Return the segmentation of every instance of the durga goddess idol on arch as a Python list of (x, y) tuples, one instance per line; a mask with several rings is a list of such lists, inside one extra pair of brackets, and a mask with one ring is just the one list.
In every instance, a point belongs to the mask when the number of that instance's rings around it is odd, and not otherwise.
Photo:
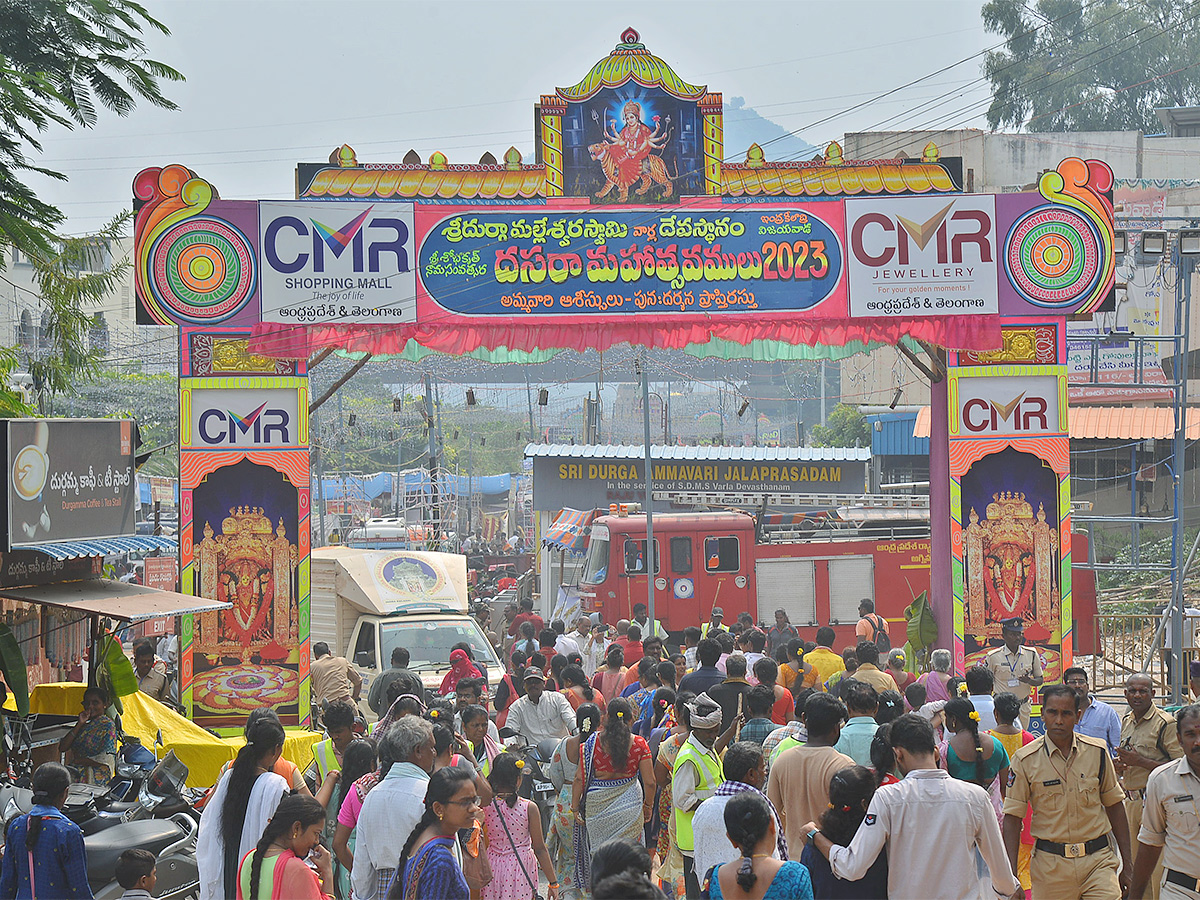
[[(663, 159), (652, 152), (664, 148), (671, 137), (671, 116), (664, 120), (655, 115), (653, 129), (642, 120), (642, 106), (638, 101), (631, 100), (624, 103), (621, 115), (624, 126), (618, 133), (614, 124), (604, 115), (603, 136), (605, 141), (589, 146), (591, 158), (600, 163), (606, 183), (595, 199), (602, 199), (615, 189), (619, 190), (619, 202), (626, 202), (630, 188), (640, 180), (640, 187), (633, 193), (643, 197), (655, 182), (662, 187), (664, 198), (672, 196), (673, 186)], [(598, 115), (593, 109), (592, 118), (599, 119)]]

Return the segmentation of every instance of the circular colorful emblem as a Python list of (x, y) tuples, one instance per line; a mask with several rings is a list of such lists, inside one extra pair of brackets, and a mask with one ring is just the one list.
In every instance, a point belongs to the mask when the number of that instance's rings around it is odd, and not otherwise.
[(1096, 286), (1102, 274), (1102, 249), (1099, 237), (1091, 223), (1086, 217), (1069, 208), (1058, 205), (1038, 207), (1028, 212), (1015, 223), (1008, 235), (1005, 248), (1005, 269), (1011, 284), (1028, 302), (1041, 307), (1054, 308), (1071, 305), (1089, 294)]
[(170, 317), (198, 324), (219, 322), (229, 318), (244, 308), (254, 292), (256, 281), (254, 252), (245, 235), (227, 222), (210, 217), (196, 217), (179, 222), (159, 236), (150, 251), (153, 276), (149, 281), (156, 300), (165, 307)]

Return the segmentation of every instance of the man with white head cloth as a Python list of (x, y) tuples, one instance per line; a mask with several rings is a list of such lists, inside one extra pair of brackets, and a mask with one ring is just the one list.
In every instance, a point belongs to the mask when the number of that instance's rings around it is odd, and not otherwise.
[(690, 725), (690, 735), (679, 751), (674, 766), (672, 780), (672, 795), (676, 827), (676, 839), (684, 860), (684, 877), (688, 900), (696, 900), (700, 897), (699, 874), (695, 871), (692, 820), (696, 809), (705, 800), (713, 796), (724, 779), (722, 765), (719, 755), (720, 747), (727, 742), (737, 723), (736, 719), (725, 734), (718, 737), (722, 716), (722, 708), (704, 692), (685, 705)]

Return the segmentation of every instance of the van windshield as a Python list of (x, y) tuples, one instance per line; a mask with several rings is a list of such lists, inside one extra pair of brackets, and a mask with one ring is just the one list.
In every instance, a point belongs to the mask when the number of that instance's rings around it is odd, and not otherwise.
[(445, 621), (386, 621), (381, 624), (381, 647), (383, 660), (390, 660), (392, 651), (397, 645), (406, 648), (410, 655), (409, 670), (417, 671), (448, 668), (451, 649), (456, 643), (465, 642), (470, 645), (477, 663), (492, 668), (499, 668), (500, 664), (482, 631), (473, 619), (464, 618)]
[(580, 583), (592, 585), (603, 583), (606, 579), (609, 560), (609, 539), (598, 537), (594, 529), (590, 537), (584, 572)]

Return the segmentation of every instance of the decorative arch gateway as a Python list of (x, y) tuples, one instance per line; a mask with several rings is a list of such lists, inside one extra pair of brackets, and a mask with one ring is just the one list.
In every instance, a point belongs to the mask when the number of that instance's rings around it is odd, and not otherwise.
[[(979, 634), (964, 633), (964, 585), (975, 582), (974, 555), (964, 555), (962, 522), (984, 524), (989, 504), (959, 510), (972, 467), (995, 455), (965, 448), (1020, 446), (1048, 464), (1058, 480), (1057, 502), (1043, 503), (1046, 525), (1058, 538), (1038, 541), (1040, 565), (1027, 576), (1054, 583), (1018, 588), (1056, 599), (1062, 626), (1031, 636), (1069, 655), (1070, 561), (1065, 382), (1065, 318), (1100, 310), (1113, 301), (1112, 170), (1097, 160), (1068, 159), (1039, 178), (1036, 191), (998, 195), (963, 193), (962, 163), (928, 144), (919, 159), (846, 160), (835, 142), (816, 160), (769, 160), (771, 146), (752, 145), (731, 162), (724, 147), (721, 94), (683, 80), (631, 30), (576, 84), (539, 97), (535, 107), (534, 162), (514, 148), (471, 164), (452, 163), (439, 151), (424, 161), (412, 150), (397, 164), (361, 163), (348, 144), (336, 149), (325, 163), (298, 164), (296, 201), (230, 201), (182, 164), (148, 169), (135, 178), (137, 289), (140, 321), (181, 326), (184, 393), (219, 382), (231, 390), (270, 390), (275, 377), (291, 391), (304, 384), (304, 359), (321, 349), (416, 359), (434, 351), (505, 363), (545, 358), (562, 349), (600, 349), (626, 343), (725, 358), (839, 358), (886, 344), (945, 348), (949, 368), (934, 388), (934, 509), (933, 598), (945, 635), (954, 627), (960, 666), (995, 630), (992, 611), (966, 619)], [(307, 552), (301, 545), (297, 594), (307, 598)], [(1022, 492), (993, 467), (994, 493)], [(307, 646), (307, 602), (301, 601), (300, 643)], [(185, 435), (180, 454), (210, 452)], [(256, 452), (306, 451), (305, 442)], [(229, 506), (259, 507), (252, 498), (230, 498)], [(307, 520), (307, 482), (300, 493), (301, 520)]]

